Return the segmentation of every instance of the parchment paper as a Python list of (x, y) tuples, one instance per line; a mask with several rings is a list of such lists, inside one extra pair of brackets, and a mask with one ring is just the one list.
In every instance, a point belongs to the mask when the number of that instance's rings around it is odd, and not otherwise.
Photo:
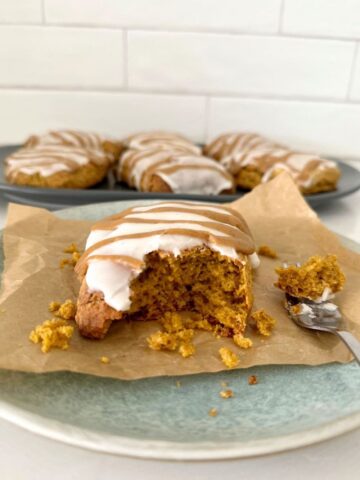
[[(4, 235), (5, 267), (0, 298), (0, 368), (32, 372), (45, 372), (65, 370), (129, 380), (160, 375), (178, 375), (220, 371), (226, 368), (219, 358), (218, 351), (221, 346), (227, 346), (238, 352), (240, 359), (239, 368), (270, 364), (296, 364), (317, 365), (330, 362), (349, 362), (351, 356), (343, 345), (331, 334), (309, 332), (298, 327), (288, 318), (282, 305), (283, 294), (272, 286), (276, 277), (273, 269), (282, 261), (292, 262), (306, 260), (310, 255), (331, 253), (337, 255), (347, 278), (345, 288), (336, 300), (347, 319), (347, 328), (360, 338), (360, 256), (342, 247), (337, 237), (323, 226), (316, 215), (305, 202), (286, 172), (269, 183), (258, 187), (231, 205), (246, 217), (258, 245), (267, 244), (279, 253), (278, 261), (261, 257), (261, 264), (255, 275), (255, 309), (263, 307), (278, 320), (272, 337), (265, 339), (248, 328), (247, 335), (253, 339), (254, 347), (248, 350), (238, 349), (230, 339), (216, 339), (208, 332), (198, 332), (195, 337), (196, 355), (186, 359), (173, 352), (154, 352), (147, 347), (146, 338), (160, 327), (156, 322), (114, 322), (109, 334), (103, 341), (84, 340), (75, 332), (68, 351), (54, 349), (46, 354), (41, 353), (39, 346), (28, 341), (29, 332), (38, 324), (51, 317), (48, 308), (49, 301), (63, 301), (69, 297), (75, 300), (79, 285), (72, 267), (59, 268), (59, 260), (64, 257), (63, 249), (74, 241), (82, 248), (92, 223), (85, 221), (66, 221), (43, 209), (10, 204)], [(98, 359), (104, 355), (110, 357), (110, 364), (102, 364)]]

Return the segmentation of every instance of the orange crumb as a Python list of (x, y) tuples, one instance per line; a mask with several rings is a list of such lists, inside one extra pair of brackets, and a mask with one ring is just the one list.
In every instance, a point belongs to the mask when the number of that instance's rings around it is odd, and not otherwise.
[(300, 314), (302, 310), (302, 308), (300, 304), (295, 304), (297, 305), (292, 305), (290, 308), (291, 312), (296, 315)]
[(65, 350), (69, 348), (69, 341), (72, 336), (74, 330), (74, 326), (69, 326), (64, 319), (54, 318), (44, 322), (31, 331), (29, 336), (29, 340), (36, 344), (41, 343), (41, 352), (46, 353), (52, 348), (59, 348)]
[(195, 346), (191, 343), (182, 343), (179, 348), (179, 353), (183, 356), (181, 357), (187, 358), (191, 356), (195, 353)]
[(65, 258), (64, 258), (60, 260), (59, 263), (60, 268), (63, 269), (66, 265), (70, 265), (71, 263), (69, 259)]
[(179, 388), (181, 387), (181, 383), (178, 379), (175, 383), (176, 387)]
[(101, 356), (103, 357), (100, 357), (100, 362), (104, 364), (109, 364), (110, 362), (110, 361), (109, 357), (105, 356)]
[(258, 380), (256, 375), (250, 375), (248, 378), (248, 384), (250, 385), (254, 385), (258, 383)]
[(233, 340), (235, 344), (241, 348), (246, 349), (251, 348), (253, 344), (252, 340), (249, 338), (245, 337), (241, 334), (236, 334), (233, 336)]
[(229, 348), (223, 347), (219, 349), (219, 353), (222, 361), (228, 368), (232, 368), (236, 367), (239, 363), (239, 359), (237, 355), (232, 351)]
[(168, 350), (173, 351), (177, 349), (178, 345), (178, 340), (175, 335), (165, 332), (159, 331), (147, 337), (147, 342), (150, 349), (157, 350)]
[(78, 252), (73, 252), (72, 255), (71, 263), (74, 267), (79, 260), (81, 256), (82, 255)]
[(59, 302), (53, 301), (51, 302), (50, 303), (48, 307), (49, 312), (54, 312), (58, 310), (60, 308), (61, 304)]
[(266, 245), (263, 245), (258, 248), (258, 253), (259, 255), (273, 259), (279, 258), (275, 250), (270, 247)]
[(70, 245), (66, 247), (63, 251), (65, 253), (69, 253), (71, 254), (75, 252), (79, 252), (79, 251), (75, 243), (71, 243)]
[(219, 396), (222, 398), (226, 399), (234, 397), (234, 394), (232, 390), (230, 389), (226, 389), (228, 390), (220, 391)]
[(66, 320), (72, 320), (75, 318), (76, 310), (76, 305), (72, 300), (68, 299), (62, 304), (59, 302), (53, 301), (50, 303), (48, 308), (50, 312), (55, 313), (56, 316), (62, 318)]
[(212, 417), (216, 417), (218, 414), (218, 410), (215, 408), (211, 408), (208, 413), (209, 416)]
[(225, 388), (226, 387), (228, 386), (228, 382), (224, 381), (220, 382), (220, 385)]
[(261, 309), (256, 311), (251, 314), (251, 319), (253, 322), (254, 326), (259, 333), (264, 336), (270, 336), (273, 329), (276, 323), (276, 320), (268, 314), (266, 313), (264, 309)]

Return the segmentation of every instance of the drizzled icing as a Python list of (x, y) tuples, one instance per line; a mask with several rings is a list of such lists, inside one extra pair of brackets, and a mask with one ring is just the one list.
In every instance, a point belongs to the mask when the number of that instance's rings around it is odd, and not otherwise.
[(127, 148), (137, 150), (143, 150), (155, 148), (162, 150), (168, 150), (175, 151), (179, 153), (197, 155), (201, 155), (201, 149), (195, 145), (189, 140), (178, 134), (159, 131), (152, 132), (145, 132), (132, 135), (123, 141)]
[(275, 175), (281, 171), (287, 171), (293, 178), (297, 184), (305, 188), (309, 188), (318, 178), (319, 174), (325, 171), (338, 172), (337, 166), (335, 162), (322, 158), (317, 155), (300, 153), (293, 151), (286, 147), (271, 141), (259, 135), (252, 133), (241, 133), (239, 134), (226, 134), (220, 136), (204, 148), (204, 152), (208, 155), (220, 161), (225, 168), (234, 175), (238, 174), (240, 170), (248, 166), (252, 166), (262, 174), (262, 182), (267, 182)]
[(108, 165), (109, 161), (103, 152), (95, 149), (91, 150), (66, 146), (55, 145), (43, 146), (40, 145), (36, 147), (20, 149), (5, 159), (5, 174), (9, 181), (15, 180), (17, 175), (21, 173), (28, 175), (39, 174), (45, 177), (64, 171), (69, 172), (75, 171), (81, 167), (91, 163), (97, 165)]
[(76, 267), (77, 274), (85, 278), (89, 292), (101, 292), (107, 304), (120, 312), (130, 307), (130, 283), (142, 270), (145, 256), (152, 251), (166, 251), (176, 256), (186, 249), (204, 245), (221, 254), (244, 263), (247, 255), (256, 266), (258, 261), (252, 236), (244, 220), (239, 213), (223, 205), (201, 204), (186, 202), (161, 202), (149, 206), (135, 207), (107, 218), (95, 224), (87, 240), (86, 249)]
[(170, 188), (173, 193), (219, 194), (224, 191), (233, 189), (233, 179), (222, 165), (207, 157), (190, 155), (184, 155), (174, 150), (169, 151), (153, 148), (148, 150), (128, 150), (123, 155), (118, 170), (118, 179), (126, 182), (130, 186), (135, 188), (140, 191), (149, 191), (151, 179), (155, 176), (160, 177)]
[(46, 146), (52, 145), (69, 146), (90, 149), (102, 149), (103, 147), (104, 138), (98, 134), (89, 132), (85, 132), (73, 130), (59, 130), (57, 131), (50, 131), (42, 135), (32, 135), (25, 143), (24, 147), (31, 148), (39, 145)]

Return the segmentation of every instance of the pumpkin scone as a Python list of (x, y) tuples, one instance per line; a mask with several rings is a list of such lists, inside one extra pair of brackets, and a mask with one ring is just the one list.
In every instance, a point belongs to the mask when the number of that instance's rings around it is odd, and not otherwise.
[(335, 190), (340, 176), (340, 172), (335, 162), (316, 155), (294, 151), (287, 147), (271, 141), (266, 138), (254, 133), (231, 133), (221, 135), (204, 147), (204, 154), (218, 160), (233, 175), (238, 186), (245, 189), (251, 189), (260, 184), (270, 180), (280, 173), (285, 171), (290, 174), (303, 194), (311, 194), (328, 191)]
[(186, 155), (169, 150), (164, 150), (157, 148), (143, 150), (127, 150), (122, 156), (117, 172), (117, 179), (125, 182), (131, 187), (144, 192), (163, 192), (214, 195), (224, 193), (232, 193), (234, 189), (234, 182), (232, 177), (221, 164), (207, 157), (190, 154)]
[(94, 185), (100, 182), (107, 174), (111, 166), (111, 162), (106, 154), (98, 149), (88, 149), (70, 146), (54, 145), (40, 146), (20, 149), (6, 158), (5, 163), (5, 174), (6, 180), (10, 183), (19, 185), (50, 188), (86, 188)]
[(110, 160), (116, 161), (119, 157), (122, 147), (122, 143), (93, 132), (87, 132), (76, 130), (65, 129), (63, 130), (53, 130), (41, 135), (33, 135), (28, 138), (24, 145), (25, 148), (31, 148), (39, 146), (65, 146), (104, 151)]
[(162, 150), (167, 150), (174, 151), (178, 153), (196, 155), (201, 155), (201, 148), (196, 145), (185, 137), (176, 133), (160, 131), (152, 131), (150, 132), (143, 132), (131, 135), (124, 139), (123, 142), (124, 147), (128, 149), (139, 150), (145, 150), (155, 148)]
[(136, 320), (167, 320), (173, 316), (184, 312), (197, 316), (199, 325), (204, 324), (218, 335), (233, 336), (244, 332), (252, 304), (252, 269), (258, 262), (254, 242), (248, 227), (240, 214), (228, 207), (221, 205), (169, 201), (131, 208), (103, 220), (94, 225), (86, 243), (86, 249), (75, 268), (81, 283), (77, 306), (76, 320), (81, 334), (87, 337), (100, 339), (105, 336), (113, 321)]

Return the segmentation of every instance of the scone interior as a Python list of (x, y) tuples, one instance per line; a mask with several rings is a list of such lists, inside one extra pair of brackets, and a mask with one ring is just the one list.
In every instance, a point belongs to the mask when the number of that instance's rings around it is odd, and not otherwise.
[[(255, 247), (250, 233), (244, 221), (239, 214), (225, 207), (193, 204), (189, 202), (159, 203), (152, 207), (136, 207), (115, 218), (111, 217), (104, 222), (94, 226), (87, 249), (76, 268), (82, 282), (76, 319), (81, 333), (86, 337), (103, 338), (114, 320), (161, 320), (169, 314), (185, 312), (191, 316), (195, 322), (206, 322), (207, 329), (215, 331), (218, 335), (231, 336), (244, 332), (247, 318), (252, 307), (252, 265), (256, 260)], [(97, 232), (109, 231), (110, 227), (113, 235), (94, 243), (93, 240), (104, 236)], [(136, 230), (132, 235), (127, 232)]]
[(312, 256), (300, 266), (292, 265), (277, 268), (278, 279), (275, 285), (286, 293), (298, 298), (305, 298), (316, 301), (324, 301), (332, 297), (343, 288), (345, 281), (345, 276), (341, 270), (335, 255), (327, 255), (323, 257), (319, 256)]

